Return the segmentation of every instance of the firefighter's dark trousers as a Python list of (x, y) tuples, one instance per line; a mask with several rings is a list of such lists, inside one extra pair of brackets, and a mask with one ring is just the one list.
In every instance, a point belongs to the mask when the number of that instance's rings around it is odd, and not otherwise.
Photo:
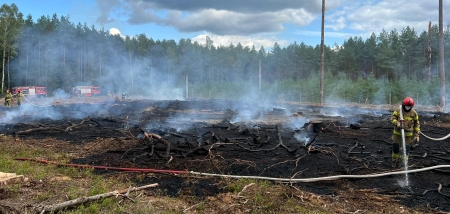
[[(403, 158), (407, 160), (409, 155), (409, 151), (411, 146), (413, 142), (413, 136), (405, 136), (405, 140), (406, 148), (402, 148), (403, 146), (402, 139), (401, 135), (399, 135), (393, 134), (392, 138), (393, 142), (392, 155), (392, 161), (396, 162)], [(403, 157), (403, 149), (407, 150), (406, 151), (406, 157)]]

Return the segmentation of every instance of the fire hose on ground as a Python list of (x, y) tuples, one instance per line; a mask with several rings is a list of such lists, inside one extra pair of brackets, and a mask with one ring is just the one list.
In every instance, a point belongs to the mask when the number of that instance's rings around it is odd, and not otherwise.
[(45, 107), (54, 106), (52, 105), (39, 105), (35, 104), (28, 99), (24, 96), (22, 97), (29, 103), (34, 106), (39, 107)]
[[(240, 179), (242, 178), (246, 179), (265, 180), (292, 183), (302, 183), (324, 181), (336, 180), (341, 179), (356, 179), (371, 178), (387, 176), (392, 175), (404, 174), (406, 171), (395, 171), (382, 173), (378, 173), (362, 175), (340, 175), (330, 176), (311, 178), (301, 178), (297, 179), (293, 178), (276, 178), (272, 177), (250, 176), (229, 175), (221, 174), (206, 173), (190, 171), (176, 170), (165, 170), (146, 168), (124, 168), (118, 167), (98, 166), (78, 164), (67, 164), (59, 163), (51, 161), (34, 159), (26, 158), (17, 158), (14, 160), (26, 161), (30, 161), (60, 166), (64, 166), (80, 168), (88, 168), (120, 171), (139, 172), (165, 173), (172, 174), (188, 174), (192, 175), (213, 177), (232, 178)], [(418, 169), (408, 170), (407, 173), (414, 173), (437, 169), (442, 168), (450, 168), (450, 165), (438, 165), (434, 166), (428, 167)]]
[(56, 165), (59, 166), (71, 167), (80, 168), (86, 168), (110, 170), (124, 171), (139, 172), (150, 172), (159, 173), (180, 174), (187, 174), (188, 172), (189, 171), (171, 170), (161, 170), (157, 169), (141, 168), (126, 168), (118, 167), (98, 166), (89, 165), (77, 164), (65, 164), (59, 163), (52, 161), (34, 159), (26, 158), (17, 158), (14, 160), (29, 161), (43, 163)]
[[(400, 120), (403, 121), (402, 127), (401, 130), (402, 140), (403, 144), (405, 142), (404, 133), (404, 120), (402, 112), (402, 106), (400, 106), (400, 112), (399, 110), (400, 116)], [(419, 131), (419, 135), (420, 134), (427, 138), (428, 139), (436, 141), (439, 141), (444, 140), (450, 137), (450, 134), (447, 135), (447, 136), (440, 138), (432, 138), (426, 135)]]
[(418, 133), (420, 134), (428, 139), (435, 141), (439, 141), (444, 140), (450, 137), (450, 134), (447, 135), (443, 137), (439, 138), (432, 138), (426, 135), (421, 132)]

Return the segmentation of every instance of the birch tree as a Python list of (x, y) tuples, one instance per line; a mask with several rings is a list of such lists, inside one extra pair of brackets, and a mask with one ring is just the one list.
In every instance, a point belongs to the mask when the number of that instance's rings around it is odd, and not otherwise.
[(7, 58), (12, 57), (16, 53), (15, 48), (17, 47), (17, 43), (20, 32), (21, 26), (23, 22), (23, 14), (19, 12), (17, 7), (14, 3), (9, 6), (7, 4), (3, 4), (0, 9), (0, 50), (2, 54), (2, 72), (1, 93), (3, 94), (5, 84), (5, 80), (6, 64)]

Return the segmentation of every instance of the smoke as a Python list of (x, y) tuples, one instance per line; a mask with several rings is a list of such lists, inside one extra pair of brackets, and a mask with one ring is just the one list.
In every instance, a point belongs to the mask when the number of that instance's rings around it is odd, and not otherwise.
[(285, 126), (295, 131), (294, 136), (295, 139), (299, 142), (306, 146), (310, 141), (310, 137), (313, 133), (313, 132), (310, 127), (310, 119), (302, 116), (303, 117), (290, 117), (288, 121), (286, 122)]
[(88, 117), (96, 116), (105, 112), (107, 112), (110, 105), (106, 104), (91, 104), (87, 105), (84, 100), (80, 100), (69, 98), (70, 95), (61, 90), (56, 90), (53, 94), (54, 96), (43, 98), (30, 98), (24, 97), (21, 106), (4, 107), (3, 115), (0, 118), (0, 124), (12, 124), (27, 121), (36, 121), (44, 119), (55, 120), (60, 120), (67, 117), (75, 119), (80, 119)]
[[(21, 54), (12, 63), (16, 63), (13, 82), (13, 86), (31, 85), (45, 85), (51, 93), (47, 99), (33, 100), (24, 103), (20, 108), (8, 110), (0, 121), (4, 123), (17, 122), (22, 117), (41, 119), (45, 118), (57, 120), (63, 117), (61, 107), (57, 108), (53, 106), (70, 104), (71, 88), (78, 85), (91, 85), (100, 86), (103, 96), (108, 91), (119, 97), (125, 92), (132, 99), (167, 100), (185, 100), (185, 92), (187, 74), (191, 76), (190, 84), (199, 80), (206, 81), (209, 74), (205, 73), (207, 60), (202, 59), (206, 56), (200, 50), (177, 48), (183, 44), (174, 42), (165, 44), (174, 46), (169, 48), (163, 47), (158, 42), (151, 47), (142, 47), (152, 58), (141, 58), (125, 49), (120, 34), (116, 34), (114, 38), (120, 41), (116, 44), (110, 39), (103, 38), (84, 40), (74, 38), (68, 49), (54, 48), (43, 43), (33, 43), (25, 39), (21, 43), (19, 52), (28, 54)], [(309, 94), (296, 87), (289, 88), (290, 85), (312, 82), (308, 79), (303, 82), (294, 82), (271, 84), (263, 83), (262, 91), (255, 85), (257, 73), (254, 65), (249, 65), (248, 72), (242, 76), (229, 74), (229, 70), (223, 71), (223, 82), (232, 82), (224, 88), (215, 88), (214, 84), (209, 87), (215, 89), (226, 96), (233, 95), (230, 99), (242, 101), (222, 108), (229, 108), (236, 113), (230, 120), (231, 123), (252, 123), (261, 122), (266, 114), (278, 115), (285, 117), (293, 113), (273, 100), (295, 100), (295, 96)], [(360, 104), (383, 104), (390, 100), (389, 95), (394, 89), (390, 87), (386, 81), (377, 80), (371, 85), (354, 86), (368, 91), (344, 91), (351, 83), (340, 77), (328, 86), (325, 96), (325, 105), (330, 106), (336, 106), (340, 108), (325, 108), (309, 113), (333, 117), (338, 116), (356, 119), (349, 123), (358, 122), (357, 118), (347, 116), (356, 113), (355, 109), (350, 107), (355, 100)], [(177, 130), (184, 130), (190, 128), (197, 120), (188, 118), (184, 115), (174, 114), (172, 119), (168, 120), (165, 126)], [(21, 67), (28, 59), (22, 57), (30, 55), (29, 67), (41, 67), (35, 56), (42, 53), (49, 62), (65, 62), (64, 66), (49, 66), (43, 70), (26, 70)], [(93, 45), (97, 49), (101, 49), (102, 56), (92, 58), (91, 66), (81, 66), (80, 50)], [(73, 111), (72, 118), (81, 118), (106, 112), (104, 105), (92, 105), (88, 108), (77, 107), (77, 111)], [(67, 37), (63, 31), (55, 31), (39, 38), (40, 33), (27, 31), (28, 35), (36, 35), (36, 40), (51, 41)], [(437, 87), (432, 89), (422, 88), (425, 93), (411, 92), (421, 105), (431, 102), (431, 97), (426, 94), (436, 94)], [(287, 123), (294, 129), (301, 130), (304, 124), (310, 121), (296, 119)], [(303, 141), (308, 138), (308, 134), (295, 134), (299, 141)], [(409, 82), (402, 82), (403, 86), (400, 90), (411, 89)], [(64, 60), (50, 60), (60, 58), (56, 57), (65, 56)], [(234, 79), (239, 80), (239, 87), (235, 84)], [(398, 98), (392, 99), (392, 103), (397, 103)], [(377, 111), (366, 111), (368, 115)], [(316, 89), (307, 85), (312, 92)], [(156, 128), (149, 124), (149, 129)], [(182, 51), (181, 55), (174, 51)], [(231, 93), (224, 93), (228, 89)], [(183, 42), (191, 42), (189, 39)], [(373, 97), (368, 96), (375, 93)], [(72, 76), (68, 74), (77, 74)]]
[(307, 146), (308, 142), (309, 143), (311, 139), (312, 138), (308, 137), (308, 134), (304, 132), (299, 132), (301, 133), (295, 133), (294, 136), (296, 140), (302, 143), (303, 143), (304, 146)]
[(252, 123), (257, 122), (261, 120), (264, 113), (264, 106), (260, 106), (256, 103), (255, 102), (252, 106), (251, 102), (246, 104), (241, 105), (237, 106), (234, 106), (233, 110), (234, 112), (235, 110), (236, 114), (230, 121), (232, 123)]
[(56, 89), (53, 93), (53, 99), (50, 100), (66, 99), (70, 98), (71, 96), (70, 94), (61, 89)]
[[(67, 34), (64, 30), (65, 26), (61, 26), (61, 30), (58, 29), (44, 35), (38, 30), (34, 28), (24, 28), (25, 37), (21, 40), (19, 53), (25, 53), (11, 61), (11, 67), (14, 71), (12, 78), (12, 87), (19, 86), (30, 86), (35, 85), (46, 86), (50, 96), (60, 97), (70, 95), (72, 87), (83, 85), (99, 86), (102, 94), (106, 95), (108, 90), (113, 94), (119, 96), (124, 92), (134, 98), (160, 100), (184, 100), (185, 75), (179, 71), (186, 68), (176, 67), (174, 59), (168, 57), (161, 45), (156, 44), (146, 50), (151, 53), (152, 58), (142, 58), (125, 50), (123, 39), (113, 28), (109, 34), (102, 36), (105, 32), (92, 29), (84, 29), (94, 31), (91, 37), (82, 39), (70, 35), (70, 40), (65, 41), (64, 48), (54, 47), (50, 41), (58, 41), (62, 38), (68, 38)], [(89, 47), (96, 51), (92, 54), (100, 57), (90, 57), (89, 61), (85, 60), (90, 52), (79, 52)], [(36, 61), (40, 56), (48, 61)], [(43, 67), (43, 63), (47, 69), (30, 69)], [(185, 53), (189, 56), (193, 53)], [(200, 58), (197, 54), (196, 58)]]
[(55, 111), (49, 108), (47, 104), (43, 103), (39, 106), (35, 105), (31, 103), (24, 103), (19, 107), (14, 106), (4, 111), (4, 115), (0, 119), (0, 123), (5, 124), (12, 124), (21, 122), (26, 121), (33, 121), (41, 119), (47, 119), (56, 120), (60, 119), (64, 116), (61, 112)]

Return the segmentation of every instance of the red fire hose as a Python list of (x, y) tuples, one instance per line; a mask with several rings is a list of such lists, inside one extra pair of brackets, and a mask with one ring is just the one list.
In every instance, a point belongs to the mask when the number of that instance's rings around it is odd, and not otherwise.
[(91, 168), (95, 169), (114, 170), (122, 171), (143, 172), (152, 172), (159, 173), (180, 174), (189, 174), (189, 172), (187, 171), (173, 170), (162, 170), (158, 169), (142, 168), (126, 168), (118, 167), (98, 166), (87, 165), (77, 164), (64, 164), (51, 161), (34, 159), (26, 158), (15, 158), (15, 160), (28, 161), (43, 163), (56, 165), (59, 166), (66, 166), (80, 168)]
[[(356, 179), (381, 177), (400, 174), (404, 174), (406, 171), (393, 171), (382, 173), (378, 173), (363, 175), (339, 175), (322, 177), (312, 178), (298, 178), (300, 179), (286, 178), (263, 177), (257, 176), (244, 176), (219, 174), (203, 173), (191, 171), (167, 170), (163, 170), (143, 168), (121, 168), (117, 167), (95, 166), (88, 165), (70, 164), (62, 164), (50, 161), (33, 159), (25, 158), (17, 158), (14, 160), (31, 161), (56, 165), (61, 166), (69, 166), (83, 168), (92, 168), (97, 169), (129, 171), (136, 172), (157, 172), (161, 173), (184, 174), (190, 174), (194, 175), (215, 177), (236, 178), (256, 179), (263, 180), (270, 180), (274, 181), (294, 183), (305, 182), (313, 182), (329, 180), (345, 179), (352, 178)], [(436, 169), (441, 168), (450, 168), (450, 165), (438, 165), (434, 166), (407, 171), (409, 173), (413, 173)]]

